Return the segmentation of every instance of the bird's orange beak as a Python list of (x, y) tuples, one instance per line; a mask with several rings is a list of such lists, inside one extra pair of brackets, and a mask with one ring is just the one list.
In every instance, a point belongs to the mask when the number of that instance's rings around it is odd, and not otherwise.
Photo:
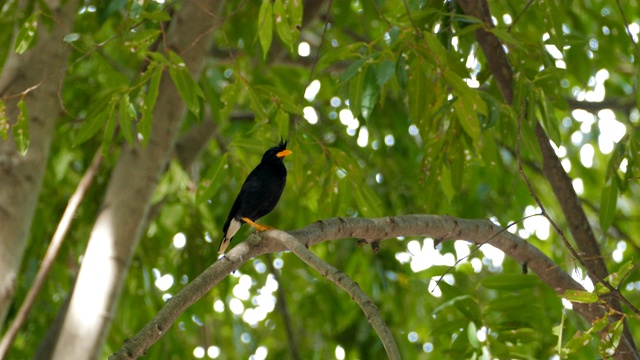
[(284, 150), (279, 152), (275, 155), (279, 158), (282, 158), (288, 155), (292, 154), (292, 151), (288, 150)]

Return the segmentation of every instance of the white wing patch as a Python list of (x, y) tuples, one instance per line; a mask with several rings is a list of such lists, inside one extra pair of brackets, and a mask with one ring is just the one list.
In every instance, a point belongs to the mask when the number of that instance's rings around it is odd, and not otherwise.
[(235, 218), (231, 220), (229, 227), (227, 231), (226, 236), (227, 239), (231, 239), (237, 232), (241, 226), (242, 224), (242, 222), (237, 220)]

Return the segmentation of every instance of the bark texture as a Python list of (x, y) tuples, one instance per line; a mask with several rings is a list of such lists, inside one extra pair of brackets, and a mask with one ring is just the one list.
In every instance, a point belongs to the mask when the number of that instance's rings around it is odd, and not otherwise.
[[(153, 192), (173, 150), (180, 123), (185, 111), (184, 103), (166, 71), (161, 81), (155, 112), (151, 138), (146, 148), (125, 146), (111, 176), (101, 211), (93, 228), (58, 341), (53, 354), (53, 359), (88, 359), (99, 358), (131, 259), (138, 241), (144, 230)], [(193, 76), (199, 72), (207, 47), (210, 30), (215, 26), (217, 13), (221, 2), (201, 1), (189, 1), (183, 3), (172, 19), (165, 43), (167, 48), (159, 50), (171, 50), (181, 55)]]
[[(15, 124), (18, 114), (17, 104), (25, 91), (31, 89), (24, 97), (29, 114), (30, 146), (26, 154), (22, 157), (11, 133), (7, 141), (0, 140), (0, 190), (0, 223), (2, 227), (0, 234), (0, 325), (4, 323), (8, 308), (12, 302), (19, 269), (24, 253), (39, 196), (53, 134), (54, 125), (61, 109), (57, 93), (65, 72), (66, 63), (70, 51), (63, 38), (70, 30), (64, 26), (55, 26), (50, 34), (40, 26), (37, 44), (30, 50), (21, 55), (14, 54), (10, 55), (0, 76), (0, 96), (5, 103), (7, 115), (11, 122)], [(61, 8), (54, 8), (53, 16), (57, 24), (71, 24), (75, 15), (76, 1), (69, 1)]]
[[(465, 240), (480, 244), (491, 244), (519, 262), (524, 263), (546, 284), (560, 294), (570, 290), (585, 290), (572, 277), (543, 253), (526, 241), (502, 229), (488, 220), (477, 220), (461, 219), (448, 216), (424, 215), (419, 214), (394, 216), (382, 218), (333, 218), (316, 222), (300, 229), (287, 233), (307, 247), (326, 241), (344, 238), (364, 239), (371, 244), (400, 236), (426, 236), (443, 240)], [(137, 334), (124, 341), (123, 347), (109, 358), (110, 360), (123, 359), (135, 359), (143, 355), (150, 346), (161, 338), (183, 312), (231, 273), (253, 258), (267, 253), (280, 252), (288, 249), (279, 239), (287, 235), (277, 230), (254, 234), (245, 241), (238, 244), (170, 299), (152, 320)], [(605, 313), (603, 307), (593, 304), (583, 304), (575, 303), (573, 308), (589, 322), (602, 317)]]

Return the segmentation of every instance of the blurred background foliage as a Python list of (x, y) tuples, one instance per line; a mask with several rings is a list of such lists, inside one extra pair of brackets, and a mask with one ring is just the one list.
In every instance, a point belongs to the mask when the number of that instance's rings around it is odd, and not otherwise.
[[(475, 41), (475, 30), (483, 25), (464, 14), (454, 1), (256, 1), (227, 0), (218, 22), (211, 23), (211, 49), (200, 78), (179, 88), (190, 110), (183, 124), (183, 134), (210, 122), (210, 141), (186, 168), (177, 153), (157, 188), (150, 223), (132, 263), (103, 354), (110, 354), (151, 319), (169, 296), (174, 294), (215, 260), (223, 223), (242, 182), (264, 151), (282, 137), (288, 138), (293, 155), (287, 158), (288, 184), (278, 207), (262, 221), (283, 230), (299, 228), (319, 219), (337, 216), (375, 217), (411, 213), (446, 214), (464, 218), (489, 218), (503, 226), (540, 212), (519, 173), (516, 155), (517, 122), (526, 101), (530, 105), (522, 116), (522, 163), (529, 180), (554, 221), (568, 234), (563, 215), (540, 169), (541, 154), (532, 131), (536, 120), (543, 124), (586, 209), (612, 273), (640, 255), (638, 188), (640, 145), (639, 113), (637, 103), (639, 7), (636, 1), (490, 1), (495, 34), (503, 43), (514, 71), (514, 107), (507, 106), (498, 91), (485, 58)], [(395, 336), (403, 356), (409, 359), (474, 358), (595, 358), (605, 353), (596, 336), (585, 347), (569, 339), (590, 329), (590, 325), (566, 307), (554, 291), (531, 275), (523, 275), (521, 265), (487, 245), (479, 249), (458, 240), (434, 246), (432, 239), (404, 238), (383, 241), (379, 255), (349, 239), (316, 245), (313, 251), (351, 276), (374, 299)], [(121, 142), (139, 140), (122, 130), (134, 125), (144, 140), (143, 108), (153, 74), (178, 63), (167, 54), (152, 53), (180, 1), (83, 1), (66, 41), (74, 49), (59, 96), (65, 108), (60, 117), (10, 320), (29, 287), (66, 203), (96, 151), (103, 151), (107, 158), (79, 211), (53, 271), (9, 358), (29, 359), (62, 306), (70, 290)], [(383, 358), (383, 348), (356, 304), (347, 296), (288, 252), (252, 259), (182, 315), (162, 339), (148, 350), (147, 357), (169, 359), (202, 358), (305, 358)], [(582, 282), (586, 277), (543, 217), (533, 217), (510, 227)], [(39, 8), (39, 21), (54, 27), (41, 0), (22, 7), (10, 0), (2, 6), (2, 59), (11, 49), (11, 36)], [(634, 304), (640, 303), (640, 274), (635, 266), (619, 287)], [(113, 138), (103, 135), (109, 109), (119, 113), (120, 129)], [(640, 335), (637, 317), (628, 317), (634, 336)], [(243, 227), (234, 240), (240, 242), (252, 231)], [(285, 312), (290, 318), (288, 334)]]

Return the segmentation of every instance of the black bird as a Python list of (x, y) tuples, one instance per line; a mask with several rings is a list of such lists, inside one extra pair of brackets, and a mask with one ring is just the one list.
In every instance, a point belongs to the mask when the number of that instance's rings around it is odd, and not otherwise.
[(249, 174), (236, 198), (223, 228), (223, 236), (217, 253), (223, 254), (233, 238), (243, 223), (247, 223), (259, 231), (263, 231), (271, 228), (267, 226), (256, 224), (255, 221), (271, 212), (278, 202), (285, 187), (287, 171), (283, 163), (283, 158), (293, 152), (286, 149), (287, 141), (281, 140), (279, 144), (269, 149), (265, 152), (259, 165)]

